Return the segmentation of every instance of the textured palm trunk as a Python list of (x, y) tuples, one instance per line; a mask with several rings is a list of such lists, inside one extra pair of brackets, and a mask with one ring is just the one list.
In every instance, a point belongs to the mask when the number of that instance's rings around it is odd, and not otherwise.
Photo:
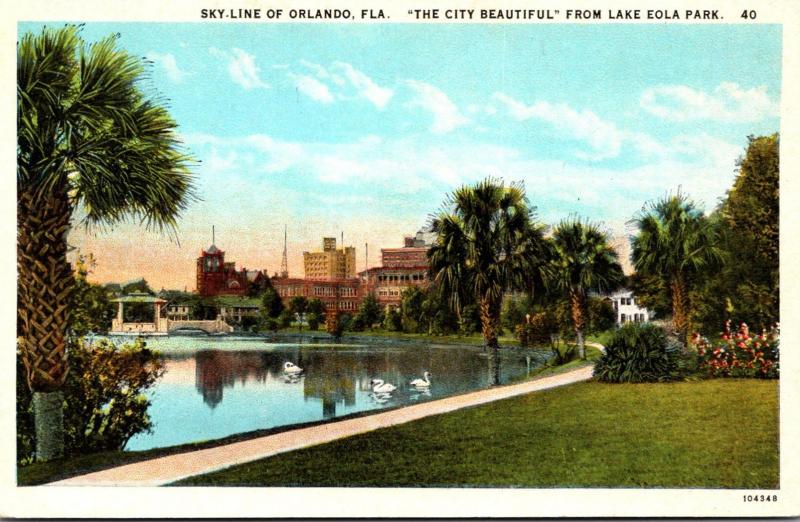
[(586, 325), (586, 298), (582, 291), (572, 291), (570, 294), (570, 301), (571, 313), (576, 336), (576, 340), (578, 348), (578, 354), (581, 359), (585, 359), (585, 346), (583, 333)]
[(673, 324), (678, 334), (680, 342), (685, 345), (688, 335), (688, 320), (689, 310), (688, 293), (683, 279), (679, 276), (674, 276), (671, 282), (670, 287), (672, 300)]
[(498, 336), (500, 309), (498, 301), (487, 296), (481, 299), (479, 309), (482, 328), (482, 333), (488, 353), (488, 361), (489, 381), (491, 385), (500, 385), (499, 348)]
[(36, 428), (36, 451), (38, 460), (50, 460), (63, 455), (63, 422), (62, 417), (63, 397), (60, 391), (68, 372), (67, 351), (67, 335), (70, 299), (74, 288), (72, 269), (67, 260), (67, 236), (72, 209), (65, 191), (55, 190), (56, 195), (44, 201), (37, 200), (31, 192), (18, 193), (17, 220), (18, 224), (17, 262), (18, 276), (18, 341), (29, 387), (34, 393), (34, 412)]

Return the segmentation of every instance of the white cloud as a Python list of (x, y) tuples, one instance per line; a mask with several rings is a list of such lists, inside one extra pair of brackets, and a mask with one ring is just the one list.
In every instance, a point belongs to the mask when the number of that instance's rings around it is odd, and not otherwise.
[(169, 79), (175, 83), (180, 83), (189, 73), (180, 69), (174, 56), (174, 55), (168, 53), (164, 54), (160, 54), (155, 52), (149, 52), (146, 57), (156, 64), (160, 65), (167, 75)]
[(293, 80), (297, 89), (304, 94), (314, 100), (321, 103), (328, 104), (333, 102), (334, 98), (329, 89), (326, 85), (315, 78), (311, 76), (291, 73), (288, 73), (289, 78)]
[(233, 48), (231, 53), (226, 52), (213, 47), (209, 51), (214, 56), (228, 61), (228, 71), (231, 78), (235, 83), (247, 90), (258, 88), (269, 88), (269, 84), (262, 80), (260, 76), (260, 70), (255, 61), (255, 56), (250, 54), (243, 50), (238, 48)]
[(430, 130), (438, 134), (450, 132), (460, 126), (468, 124), (470, 120), (464, 116), (444, 92), (430, 84), (424, 82), (413, 80), (406, 80), (404, 83), (414, 91), (415, 96), (410, 103), (411, 106), (417, 106), (421, 107), (433, 115), (433, 122)]
[(583, 159), (600, 160), (619, 156), (624, 135), (613, 123), (603, 120), (593, 112), (588, 110), (577, 111), (566, 104), (552, 104), (546, 101), (538, 101), (531, 105), (526, 105), (503, 93), (498, 93), (493, 94), (492, 99), (505, 105), (511, 117), (519, 121), (534, 119), (548, 123), (556, 130), (574, 139), (586, 142), (592, 148), (591, 152), (579, 151), (575, 154)]
[(379, 109), (384, 109), (395, 93), (392, 89), (378, 85), (374, 80), (348, 63), (340, 62), (334, 62), (328, 67), (305, 60), (300, 60), (299, 64), (310, 74), (288, 72), (287, 76), (292, 80), (300, 91), (316, 101), (327, 104), (337, 100), (346, 100), (358, 97), (363, 98)]
[(385, 108), (394, 94), (393, 90), (385, 87), (381, 87), (368, 76), (347, 63), (341, 62), (334, 62), (331, 68), (335, 71), (340, 71), (361, 96), (365, 98), (369, 101), (376, 107), (380, 109)]
[(734, 82), (723, 82), (710, 93), (683, 85), (663, 85), (646, 89), (641, 95), (640, 106), (649, 113), (660, 118), (681, 122), (697, 120), (712, 120), (726, 122), (755, 122), (770, 117), (777, 117), (779, 113), (778, 103), (770, 99), (765, 86), (744, 89)]

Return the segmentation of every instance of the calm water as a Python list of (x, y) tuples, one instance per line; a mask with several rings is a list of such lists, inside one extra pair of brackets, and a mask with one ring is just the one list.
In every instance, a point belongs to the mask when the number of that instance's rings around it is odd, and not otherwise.
[[(502, 350), (499, 365), (480, 348), (412, 345), (276, 344), (253, 338), (212, 337), (148, 338), (148, 346), (162, 352), (166, 359), (166, 372), (151, 394), (152, 402), (149, 412), (154, 423), (153, 433), (138, 435), (130, 440), (125, 449), (139, 450), (218, 438), (242, 432), (331, 418), (352, 413), (414, 403), (488, 387), (494, 379), (502, 383), (528, 374), (543, 363), (544, 352)], [(425, 370), (432, 374), (430, 391), (421, 392), (408, 385), (408, 381), (421, 376)], [(377, 378), (393, 384), (398, 388), (390, 395), (373, 393), (369, 381)], [(305, 369), (299, 377), (291, 378), (284, 374), (283, 365), (287, 360)]]

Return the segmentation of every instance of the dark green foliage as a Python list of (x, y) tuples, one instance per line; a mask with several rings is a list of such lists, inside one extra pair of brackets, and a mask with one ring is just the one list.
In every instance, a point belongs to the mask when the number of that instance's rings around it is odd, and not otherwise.
[(197, 320), (212, 320), (216, 318), (218, 314), (217, 305), (213, 299), (209, 298), (204, 298), (197, 296), (191, 303), (192, 319)]
[(401, 295), (402, 299), (400, 308), (401, 312), (402, 331), (409, 333), (421, 333), (422, 317), (423, 312), (422, 307), (425, 296), (423, 291), (418, 287), (413, 286), (404, 290)]
[(530, 315), (529, 321), (517, 325), (516, 332), (522, 346), (546, 346), (552, 344), (553, 335), (557, 334), (558, 328), (553, 312), (539, 312)]
[(463, 335), (469, 335), (481, 332), (481, 323), (479, 310), (477, 304), (470, 304), (463, 307), (461, 314), (461, 319), (459, 327), (459, 332)]
[(593, 375), (602, 382), (622, 383), (653, 382), (671, 380), (677, 378), (678, 363), (680, 348), (668, 343), (664, 330), (651, 324), (638, 324), (628, 323), (617, 330), (606, 347), (606, 351), (596, 363)]
[(722, 248), (728, 260), (719, 271), (701, 281), (692, 296), (695, 307), (693, 321), (699, 331), (714, 332), (729, 319), (736, 324), (743, 322), (758, 330), (770, 328), (779, 321), (779, 220), (779, 140), (777, 134), (765, 137), (749, 137), (750, 142), (744, 158), (740, 160), (738, 173), (733, 186), (712, 218), (720, 232)]
[(128, 283), (121, 287), (122, 294), (140, 293), (144, 293), (152, 295), (154, 292), (144, 278)]
[(284, 310), (284, 307), (280, 297), (275, 289), (270, 287), (262, 294), (261, 298), (262, 304), (261, 309), (261, 313), (264, 318), (278, 318)]
[(382, 312), (380, 307), (374, 294), (370, 292), (364, 299), (361, 304), (358, 314), (357, 314), (364, 327), (371, 329), (373, 325), (382, 321)]
[(363, 319), (360, 314), (356, 314), (351, 316), (349, 320), (345, 325), (345, 330), (349, 331), (360, 332), (365, 329), (365, 324)]
[(313, 298), (308, 301), (308, 304), (306, 310), (307, 314), (317, 314), (318, 316), (322, 316), (325, 314), (326, 310), (324, 303), (320, 300), (316, 298)]
[(314, 331), (318, 330), (319, 326), (323, 320), (324, 316), (315, 312), (309, 312), (306, 316), (306, 320), (310, 329)]
[(295, 315), (288, 309), (284, 309), (278, 318), (279, 323), (281, 328), (286, 328), (290, 327), (292, 323), (295, 319)]
[(392, 308), (386, 312), (384, 320), (383, 326), (387, 331), (394, 332), (398, 332), (402, 331), (402, 316), (400, 310), (397, 308)]
[(609, 300), (597, 297), (589, 297), (587, 333), (594, 334), (603, 332), (614, 327), (616, 323), (616, 313), (613, 306)]
[[(163, 373), (164, 367), (161, 356), (156, 352), (149, 350), (141, 340), (118, 347), (110, 341), (103, 339), (89, 344), (82, 340), (75, 341), (70, 347), (69, 353), (71, 369), (63, 390), (64, 397), (65, 452), (67, 456), (100, 451), (123, 449), (128, 440), (137, 433), (151, 430), (151, 421), (147, 412), (150, 402), (144, 393), (153, 386)], [(17, 457), (20, 464), (29, 462), (34, 452), (33, 417), (31, 407), (31, 394), (24, 382), (24, 370), (18, 357), (17, 416), (18, 421), (17, 438)]]
[(90, 332), (106, 332), (111, 326), (111, 322), (116, 313), (116, 305), (110, 302), (111, 293), (103, 286), (92, 283), (87, 280), (90, 269), (95, 265), (92, 255), (84, 256), (79, 254), (76, 264), (75, 279), (75, 290), (72, 296), (70, 323), (72, 335), (79, 337), (83, 336)]

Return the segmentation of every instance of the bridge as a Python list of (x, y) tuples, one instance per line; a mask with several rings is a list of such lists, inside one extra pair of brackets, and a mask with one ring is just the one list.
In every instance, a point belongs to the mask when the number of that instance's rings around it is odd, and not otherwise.
[(209, 334), (218, 333), (230, 333), (234, 331), (233, 327), (229, 325), (219, 317), (214, 320), (167, 320), (167, 332), (171, 333), (180, 330), (201, 330)]

